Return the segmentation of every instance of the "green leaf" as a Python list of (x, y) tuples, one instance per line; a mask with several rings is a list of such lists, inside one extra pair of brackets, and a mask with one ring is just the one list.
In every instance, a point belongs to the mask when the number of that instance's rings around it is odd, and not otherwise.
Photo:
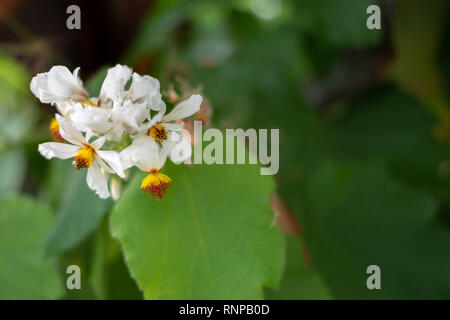
[(0, 196), (18, 193), (22, 186), (25, 175), (26, 169), (26, 161), (25, 156), (23, 150), (19, 149), (15, 149), (0, 155), (0, 171), (2, 178), (0, 181)]
[[(305, 241), (311, 254), (311, 261), (320, 272), (336, 298), (345, 299), (449, 299), (450, 291), (450, 236), (448, 231), (437, 219), (437, 204), (427, 195), (397, 182), (389, 176), (383, 166), (366, 162), (339, 165), (325, 160), (314, 173), (305, 185), (304, 205), (302, 209), (301, 220), (304, 230)], [(378, 265), (381, 270), (381, 290), (369, 290), (366, 286), (366, 281), (369, 276), (366, 272), (369, 265)]]
[(98, 298), (111, 300), (138, 300), (142, 299), (142, 294), (135, 281), (131, 277), (124, 261), (120, 246), (117, 240), (113, 239), (110, 234), (108, 228), (107, 219), (104, 219), (104, 223), (98, 229), (95, 235), (92, 256), (91, 266), (89, 269), (89, 283)]
[(369, 30), (366, 26), (366, 21), (369, 16), (366, 12), (367, 7), (377, 2), (370, 0), (341, 0), (337, 1), (321, 0), (303, 0), (294, 2), (296, 18), (295, 20), (299, 26), (300, 30), (305, 31), (315, 38), (339, 47), (348, 47), (359, 48), (376, 45), (381, 38), (382, 31), (378, 30)]
[(52, 261), (43, 259), (43, 239), (51, 224), (52, 216), (48, 208), (27, 197), (19, 196), (0, 200), (0, 299), (57, 299), (62, 293), (62, 282)]
[(126, 61), (134, 61), (141, 54), (150, 52), (159, 49), (167, 43), (171, 34), (187, 16), (189, 12), (189, 8), (197, 1), (191, 0), (189, 1), (183, 0), (158, 1), (156, 6), (152, 8), (142, 25), (128, 52), (127, 51)]
[(259, 299), (263, 297), (263, 286), (276, 286), (280, 280), (283, 266), (284, 248), (283, 236), (278, 229), (270, 227), (273, 215), (269, 205), (269, 195), (274, 186), (271, 177), (259, 176), (259, 166), (196, 165), (191, 168), (167, 164), (164, 171), (172, 178), (173, 183), (164, 199), (160, 201), (154, 200), (150, 195), (138, 189), (145, 174), (137, 174), (130, 183), (113, 211), (111, 218), (111, 232), (121, 242), (127, 265), (147, 299)]
[(46, 255), (53, 255), (67, 250), (77, 245), (82, 241), (98, 227), (101, 222), (102, 218), (111, 206), (111, 201), (101, 199), (86, 185), (86, 171), (82, 171), (78, 172), (74, 170), (69, 161), (60, 161), (56, 160), (51, 174), (60, 181), (54, 181), (53, 186), (58, 195), (64, 197), (58, 208), (58, 216), (49, 233), (45, 241), (45, 249)]
[(0, 51), (0, 150), (6, 145), (17, 143), (26, 137), (26, 135), (33, 126), (36, 118), (35, 106), (30, 98), (29, 83), (29, 76), (25, 68), (12, 58)]
[[(439, 45), (446, 40), (440, 38), (442, 33), (443, 25), (448, 19), (449, 2), (445, 0), (436, 0), (428, 3), (420, 0), (400, 0), (395, 3), (395, 15), (392, 20), (393, 21), (392, 34), (392, 43), (396, 58), (391, 68), (391, 73), (397, 82), (409, 91), (411, 91), (423, 98), (424, 96), (435, 95), (440, 88), (439, 69), (436, 59), (439, 54)], [(420, 24), (416, 22), (420, 20)]]
[(275, 290), (271, 289), (266, 289), (266, 299), (281, 300), (295, 300), (318, 299), (332, 299), (328, 289), (319, 274), (310, 266), (306, 265), (302, 256), (302, 250), (306, 250), (301, 240), (293, 237), (289, 237), (287, 243), (287, 260), (286, 265), (281, 283), (278, 289)]
[(432, 190), (440, 194), (450, 196), (450, 177), (443, 176), (438, 174), (438, 168), (441, 163), (448, 158), (448, 151), (433, 135), (433, 127), (437, 124), (435, 120), (422, 104), (393, 86), (387, 85), (365, 93), (352, 100), (348, 104), (348, 113), (330, 126), (329, 133), (335, 144), (334, 148), (335, 154), (347, 159), (378, 159), (386, 162), (394, 174), (406, 182)]

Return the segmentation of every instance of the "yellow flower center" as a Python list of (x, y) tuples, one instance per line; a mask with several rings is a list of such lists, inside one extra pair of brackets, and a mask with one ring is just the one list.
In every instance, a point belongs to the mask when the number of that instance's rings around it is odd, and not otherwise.
[(157, 124), (153, 126), (148, 130), (147, 135), (149, 135), (153, 137), (156, 141), (161, 142), (167, 139), (168, 132), (167, 131), (165, 127), (161, 124)]
[(76, 170), (77, 169), (78, 170), (84, 168), (89, 168), (92, 163), (94, 159), (95, 151), (91, 146), (87, 145), (84, 148), (77, 152), (77, 153), (74, 158), (73, 164)]
[(152, 171), (154, 172), (149, 172), (148, 177), (144, 178), (141, 184), (141, 190), (145, 191), (149, 191), (150, 193), (155, 199), (160, 200), (163, 198), (172, 182), (171, 178), (164, 174), (157, 171)]
[(53, 118), (50, 123), (49, 128), (51, 134), (53, 138), (56, 142), (63, 142), (64, 140), (64, 139), (60, 134), (60, 126), (56, 118)]

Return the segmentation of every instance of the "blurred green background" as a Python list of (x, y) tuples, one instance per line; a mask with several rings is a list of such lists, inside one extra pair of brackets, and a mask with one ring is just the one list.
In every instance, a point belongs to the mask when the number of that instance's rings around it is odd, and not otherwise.
[[(109, 217), (114, 201), (101, 201), (85, 185), (84, 176), (74, 174), (69, 161), (47, 161), (37, 151), (37, 144), (51, 139), (47, 126), (55, 110), (41, 103), (28, 91), (31, 77), (59, 63), (74, 68), (81, 65), (81, 75), (91, 94), (97, 94), (107, 67), (120, 63), (129, 65), (137, 72), (157, 77), (166, 93), (172, 86), (201, 90), (212, 110), (211, 126), (219, 128), (280, 128), (280, 172), (275, 176), (276, 192), (271, 203), (279, 218), (279, 225), (286, 234), (286, 249), (279, 252), (286, 257), (278, 285), (261, 293), (211, 294), (206, 290), (180, 296), (169, 291), (159, 297), (198, 298), (217, 298), (262, 297), (272, 299), (450, 299), (450, 58), (450, 3), (445, 0), (236, 0), (26, 1), (0, 0), (0, 299), (137, 299), (143, 297), (145, 279), (130, 275), (118, 242), (110, 236)], [(65, 290), (66, 265), (77, 264), (83, 271), (82, 290)], [(368, 30), (366, 7), (375, 3), (381, 7), (382, 30)], [(72, 3), (81, 7), (81, 30), (68, 30), (66, 9)], [(368, 290), (366, 267), (375, 264), (381, 267), (381, 290)], [(210, 202), (206, 193), (198, 198), (199, 202)], [(235, 256), (229, 255), (231, 269)]]

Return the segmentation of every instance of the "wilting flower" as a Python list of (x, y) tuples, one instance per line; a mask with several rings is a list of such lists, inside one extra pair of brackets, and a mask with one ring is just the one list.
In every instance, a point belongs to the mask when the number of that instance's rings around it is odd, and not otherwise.
[(167, 139), (169, 131), (182, 129), (183, 125), (182, 123), (172, 123), (170, 122), (183, 119), (188, 117), (192, 115), (198, 111), (202, 102), (202, 97), (199, 95), (193, 95), (188, 99), (183, 101), (178, 104), (167, 114), (165, 114), (166, 108), (164, 104), (161, 109), (158, 113), (150, 122), (148, 125), (149, 129), (148, 128), (147, 134), (159, 142), (165, 141)]
[(58, 102), (68, 102), (66, 101), (85, 102), (88, 98), (88, 93), (84, 90), (82, 82), (78, 76), (79, 68), (76, 68), (72, 74), (69, 69), (63, 66), (53, 66), (49, 72), (37, 74), (31, 81), (30, 86), (31, 91), (39, 98), (41, 102), (54, 104)]
[(40, 144), (38, 149), (41, 154), (48, 159), (55, 157), (61, 159), (74, 158), (73, 163), (74, 167), (78, 170), (84, 168), (88, 168), (87, 177), (87, 184), (92, 189), (102, 198), (107, 198), (110, 196), (105, 175), (102, 173), (102, 169), (109, 173), (117, 174), (123, 178), (124, 175), (119, 155), (116, 151), (108, 151), (100, 149), (105, 142), (105, 138), (101, 137), (90, 143), (87, 138), (83, 136), (79, 130), (72, 126), (70, 122), (58, 115), (55, 116), (60, 125), (60, 134), (68, 143), (51, 142)]

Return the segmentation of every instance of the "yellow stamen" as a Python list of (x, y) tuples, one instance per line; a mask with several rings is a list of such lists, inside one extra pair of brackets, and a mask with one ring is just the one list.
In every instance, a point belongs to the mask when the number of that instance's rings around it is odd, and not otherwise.
[(53, 118), (50, 123), (49, 128), (51, 134), (53, 138), (56, 142), (63, 142), (64, 140), (64, 139), (60, 134), (60, 126), (56, 118)]
[(156, 141), (161, 142), (167, 139), (168, 132), (167, 131), (165, 127), (161, 124), (156, 124), (148, 130), (147, 135), (151, 135)]
[(95, 151), (91, 146), (87, 145), (84, 148), (77, 152), (77, 153), (74, 158), (73, 164), (76, 170), (77, 169), (78, 170), (82, 168), (89, 168), (92, 163), (94, 159)]
[(143, 180), (141, 184), (141, 190), (146, 191), (148, 190), (155, 199), (160, 200), (163, 198), (172, 182), (171, 178), (164, 174), (157, 171), (149, 172), (149, 175), (145, 178)]

